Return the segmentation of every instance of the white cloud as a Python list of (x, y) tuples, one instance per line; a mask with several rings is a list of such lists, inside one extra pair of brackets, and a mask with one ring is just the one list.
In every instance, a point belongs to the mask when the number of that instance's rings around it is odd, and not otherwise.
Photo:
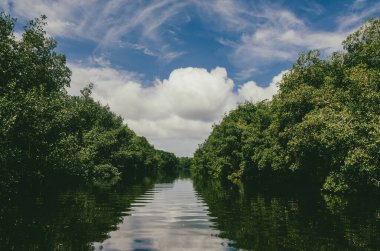
[(356, 1), (352, 4), (352, 8), (357, 9), (361, 8), (364, 4), (365, 4), (366, 0), (354, 0)]
[[(341, 49), (341, 42), (349, 32), (356, 28), (369, 16), (378, 15), (380, 11), (380, 4), (372, 1), (359, 0), (342, 6), (342, 12), (337, 14), (332, 23), (327, 25), (332, 31), (312, 28), (313, 25), (279, 2), (270, 3), (266, 1), (252, 2), (228, 0), (190, 1), (163, 0), (150, 2), (114, 0), (105, 1), (99, 0), (61, 0), (57, 1), (41, 0), (28, 0), (18, 1), (0, 0), (0, 7), (7, 11), (12, 10), (12, 15), (26, 19), (34, 18), (42, 14), (48, 14), (48, 30), (51, 35), (71, 38), (92, 40), (98, 45), (96, 52), (101, 54), (108, 49), (124, 46), (158, 58), (157, 64), (167, 64), (178, 58), (192, 52), (182, 48), (187, 41), (182, 41), (175, 33), (182, 31), (182, 25), (193, 19), (200, 18), (204, 24), (210, 31), (219, 32), (219, 42), (232, 50), (229, 57), (236, 70), (241, 73), (236, 74), (238, 80), (247, 80), (253, 75), (248, 73), (253, 69), (258, 72), (268, 65), (274, 62), (292, 62), (300, 52), (318, 48), (327, 54), (333, 51)], [(312, 1), (307, 3), (301, 3), (298, 9), (320, 15), (324, 10), (321, 5)], [(176, 46), (182, 43), (180, 51)]]
[[(374, 17), (376, 14), (379, 15), (380, 9), (380, 3), (378, 2), (372, 5), (367, 6), (365, 1), (357, 1), (353, 3), (352, 8), (357, 11), (355, 11), (347, 15), (341, 16), (337, 19), (340, 31), (341, 30), (348, 30), (351, 32), (359, 28), (360, 25), (370, 17)], [(366, 8), (363, 7), (366, 6)]]
[[(250, 69), (255, 69), (257, 74), (264, 67), (269, 65), (274, 62), (290, 62), (296, 59), (299, 53), (315, 49), (319, 49), (322, 53), (326, 55), (338, 50), (342, 49), (341, 43), (347, 35), (360, 26), (366, 18), (379, 14), (380, 10), (380, 3), (368, 3), (363, 0), (358, 0), (349, 6), (344, 6), (344, 13), (338, 13), (335, 19), (337, 25), (330, 31), (312, 28), (312, 25), (305, 19), (301, 20), (296, 14), (285, 7), (275, 3), (262, 2), (253, 6), (247, 7), (236, 1), (219, 1), (215, 8), (211, 8), (209, 18), (215, 18), (215, 14), (220, 17), (211, 23), (217, 23), (222, 30), (231, 27), (240, 35), (240, 41), (223, 38), (217, 39), (221, 44), (231, 48), (230, 58), (233, 63), (240, 71), (237, 75), (237, 79), (247, 80), (253, 75), (248, 73)], [(313, 2), (311, 2), (299, 7), (305, 11), (313, 11), (314, 14), (319, 15), (324, 11), (322, 6)], [(229, 14), (223, 13), (228, 10)], [(224, 9), (219, 7), (224, 5)]]
[(279, 83), (282, 81), (283, 75), (289, 71), (282, 71), (282, 72), (273, 78), (271, 83), (266, 87), (261, 87), (257, 85), (254, 81), (250, 81), (241, 86), (238, 91), (239, 96), (245, 100), (255, 102), (267, 99), (270, 100), (274, 94), (278, 92), (279, 88), (278, 82)]
[[(327, 54), (340, 49), (342, 40), (344, 39), (347, 33), (343, 31), (339, 32), (335, 32), (318, 31), (312, 30), (305, 25), (303, 21), (297, 18), (292, 12), (280, 9), (265, 8), (258, 16), (265, 20), (262, 25), (251, 32), (243, 33), (239, 43), (230, 43), (231, 48), (233, 48), (232, 59), (239, 67), (245, 70), (247, 66), (256, 69), (273, 62), (290, 61), (295, 59), (300, 52), (314, 49), (318, 49)], [(225, 41), (224, 45), (229, 45)]]
[(239, 71), (241, 72), (236, 73), (234, 77), (236, 78), (234, 79), (241, 80), (245, 80), (251, 78), (257, 70), (256, 68), (246, 68), (246, 69)]
[(8, 12), (9, 12), (9, 0), (0, 0), (0, 7), (1, 7), (3, 11)]
[(250, 29), (256, 25), (248, 19), (254, 14), (244, 3), (238, 1), (230, 0), (212, 0), (208, 1), (194, 1), (194, 3), (198, 8), (200, 12), (200, 15), (216, 28), (224, 31), (227, 29), (234, 32), (238, 31), (242, 31), (246, 29)]
[[(76, 16), (84, 17), (79, 11), (86, 8), (91, 9), (91, 7), (94, 3), (94, 1), (75, 0), (57, 1), (35, 0), (26, 0), (22, 1), (7, 1), (9, 6), (11, 2), (13, 14), (17, 17), (30, 20), (40, 16), (44, 14), (49, 16), (48, 28), (48, 32), (53, 35), (72, 35), (73, 32), (78, 31), (78, 25)], [(0, 7), (6, 6), (4, 3)], [(9, 11), (10, 7), (6, 10)]]
[(132, 48), (136, 50), (140, 51), (146, 55), (151, 56), (158, 56), (148, 48), (140, 44), (131, 43), (125, 42), (121, 42), (121, 47), (125, 47)]
[[(117, 70), (106, 65), (84, 66), (79, 63), (69, 63), (68, 66), (73, 72), (71, 84), (70, 88), (68, 90), (69, 94), (75, 95), (79, 95), (80, 91), (91, 82), (96, 83), (99, 85), (108, 86), (108, 88), (112, 88), (116, 86), (120, 86), (125, 84), (132, 80), (139, 79), (139, 75), (135, 73), (121, 70)], [(90, 62), (97, 60), (95, 59), (90, 59)]]
[[(97, 49), (103, 50), (117, 45), (122, 41), (134, 49), (139, 50), (148, 55), (155, 56), (168, 62), (182, 55), (184, 52), (177, 51), (168, 45), (166, 33), (161, 29), (164, 25), (178, 17), (179, 12), (185, 8), (190, 2), (166, 0), (145, 4), (135, 1), (127, 2), (120, 0), (103, 1), (101, 0), (62, 0), (58, 1), (40, 0), (34, 0), (12, 1), (2, 0), (0, 3), (0, 8), (10, 12), (11, 9), (13, 15), (18, 18), (30, 20), (40, 16), (44, 14), (48, 16), (48, 20), (47, 31), (49, 35), (56, 37), (64, 37), (76, 39), (88, 39), (98, 44)], [(11, 2), (12, 8), (9, 8)]]
[[(235, 107), (237, 103), (245, 99), (254, 101), (269, 99), (277, 90), (275, 77), (269, 86), (262, 87), (251, 80), (237, 88), (224, 68), (216, 68), (211, 71), (191, 67), (174, 70), (167, 79), (157, 81), (155, 85), (147, 87), (141, 84), (142, 76), (136, 73), (114, 68), (104, 55), (108, 55), (106, 49), (116, 46), (127, 47), (157, 58), (157, 65), (163, 66), (177, 58), (191, 52), (191, 45), (188, 51), (178, 50), (174, 47), (180, 43), (181, 26), (198, 16), (208, 30), (217, 34), (218, 42), (232, 49), (229, 58), (237, 72), (234, 76), (238, 80), (247, 80), (272, 63), (293, 61), (302, 50), (319, 49), (326, 53), (341, 49), (341, 42), (348, 33), (367, 17), (380, 13), (380, 3), (358, 0), (349, 6), (350, 11), (344, 10), (344, 15), (335, 17), (335, 27), (329, 27), (331, 31), (315, 29), (306, 19), (302, 19), (293, 12), (278, 4), (261, 1), (253, 3), (232, 0), (188, 1), (165, 0), (148, 2), (115, 0), (106, 1), (100, 0), (28, 0), (18, 1), (0, 0), (0, 7), (18, 18), (31, 19), (43, 14), (48, 14), (48, 33), (54, 36), (90, 40), (96, 43), (100, 57), (94, 57), (87, 62), (69, 64), (73, 72), (72, 86), (68, 92), (76, 94), (91, 81), (95, 83), (94, 98), (105, 104), (109, 104), (113, 111), (123, 116), (128, 124), (138, 133), (145, 136), (159, 147), (184, 155), (189, 155), (195, 148), (211, 131), (211, 125), (221, 119), (225, 112)], [(311, 3), (300, 7), (307, 11), (316, 10), (320, 15), (324, 10), (320, 5)], [(182, 41), (182, 48), (192, 41)]]
[(284, 71), (279, 74), (268, 87), (260, 87), (251, 81), (244, 84), (239, 88), (238, 93), (234, 92), (234, 82), (229, 78), (225, 69), (218, 67), (210, 71), (200, 68), (194, 68), (190, 67), (173, 70), (167, 79), (157, 81), (155, 85), (147, 87), (136, 81), (136, 75), (132, 73), (114, 69), (106, 65), (94, 67), (85, 67), (78, 64), (69, 64), (73, 72), (72, 83), (69, 93), (78, 95), (80, 90), (90, 82), (94, 83), (93, 97), (102, 103), (110, 106), (111, 110), (122, 116), (130, 127), (140, 135), (144, 136), (157, 147), (165, 150), (174, 152), (180, 156), (192, 154), (196, 148), (211, 132), (212, 124), (218, 122), (226, 112), (236, 107), (237, 103), (245, 100), (258, 101), (264, 99), (270, 99), (273, 94), (277, 92), (277, 88), (274, 82), (279, 81)]
[(316, 2), (312, 1), (305, 1), (301, 3), (300, 7), (302, 10), (313, 14), (320, 15), (325, 11), (324, 7)]

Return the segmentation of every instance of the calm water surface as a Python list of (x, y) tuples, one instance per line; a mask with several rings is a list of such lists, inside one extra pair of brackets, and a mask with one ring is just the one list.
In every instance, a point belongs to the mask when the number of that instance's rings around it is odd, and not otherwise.
[(179, 179), (172, 183), (152, 184), (148, 182), (137, 185), (98, 189), (94, 188), (74, 190), (57, 193), (42, 194), (4, 201), (0, 206), (0, 250), (107, 250), (111, 251), (126, 250), (380, 250), (380, 202), (377, 196), (354, 198), (329, 196), (303, 191), (281, 191), (273, 192), (244, 187), (239, 189), (208, 181)]
[(95, 250), (233, 250), (227, 247), (230, 241), (218, 237), (219, 231), (212, 227), (211, 217), (209, 216), (208, 207), (199, 196), (196, 195), (191, 179), (185, 180), (177, 180), (172, 184), (158, 184), (137, 199), (132, 203), (128, 214), (118, 226), (118, 230), (109, 233), (109, 238), (100, 243), (95, 243)]

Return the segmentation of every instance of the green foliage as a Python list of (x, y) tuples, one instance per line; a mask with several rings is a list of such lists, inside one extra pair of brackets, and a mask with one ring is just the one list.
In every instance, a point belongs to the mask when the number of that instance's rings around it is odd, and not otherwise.
[(380, 50), (379, 52), (380, 44), (380, 19), (371, 19), (368, 23), (362, 26), (359, 30), (348, 36), (346, 40), (343, 43), (344, 49), (346, 49), (348, 53), (345, 55), (345, 59), (348, 65), (352, 66), (360, 64), (365, 64), (372, 68), (379, 67), (380, 65)]
[(96, 102), (91, 98), (93, 83), (82, 90), (80, 96), (69, 96), (64, 89), (69, 86), (71, 73), (66, 64), (65, 56), (55, 52), (56, 42), (51, 38), (47, 37), (44, 28), (46, 16), (31, 21), (26, 27), (21, 39), (17, 40), (13, 33), (16, 20), (1, 12), (0, 20), (0, 188), (10, 189), (20, 185), (26, 185), (33, 186), (37, 183), (45, 183), (54, 184), (68, 181), (98, 183), (108, 182), (113, 183), (123, 177), (131, 178), (137, 175), (163, 175), (167, 173), (172, 174), (177, 168), (177, 158), (172, 154), (157, 150), (143, 137), (138, 136), (124, 124), (122, 118), (112, 113), (108, 107)]
[(254, 166), (261, 169), (266, 169), (266, 156), (259, 156), (258, 152), (262, 153), (264, 149), (260, 146), (268, 140), (269, 135), (265, 133), (265, 129), (267, 129), (271, 120), (270, 108), (267, 102), (262, 102), (255, 105), (250, 103), (245, 103), (225, 117), (221, 124), (215, 125), (213, 130), (207, 141), (202, 144), (199, 149), (195, 152), (193, 166), (193, 171), (197, 173), (206, 174), (222, 178), (240, 179), (243, 175), (248, 176), (252, 176), (256, 171)]
[(284, 189), (280, 183), (282, 189), (259, 189), (263, 186), (242, 186), (238, 188), (229, 184), (224, 184), (219, 180), (204, 180), (197, 176), (193, 181), (197, 195), (206, 203), (209, 213), (213, 218), (213, 227), (221, 232), (217, 235), (221, 238), (231, 240), (230, 244), (233, 248), (244, 250), (378, 250), (380, 242), (379, 235), (380, 227), (378, 223), (379, 216), (379, 197), (371, 195), (365, 196), (345, 196), (329, 194), (323, 194), (323, 197), (313, 189)]
[(192, 165), (192, 161), (193, 159), (189, 157), (179, 157), (178, 160), (178, 165), (179, 169), (186, 170), (190, 170), (190, 169)]
[(318, 50), (300, 55), (290, 72), (286, 74), (279, 85), (280, 89), (271, 102), (263, 102), (255, 104), (247, 103), (239, 106), (236, 110), (229, 113), (220, 124), (215, 126), (209, 138), (199, 147), (194, 156), (193, 170), (197, 173), (208, 174), (213, 177), (226, 178), (236, 181), (243, 179), (257, 182), (268, 181), (278, 181), (289, 182), (295, 180), (308, 184), (316, 184), (328, 192), (354, 192), (380, 189), (380, 72), (379, 68), (380, 56), (380, 20), (371, 20), (357, 31), (349, 36), (343, 43), (346, 53), (333, 53), (329, 58), (321, 59)]

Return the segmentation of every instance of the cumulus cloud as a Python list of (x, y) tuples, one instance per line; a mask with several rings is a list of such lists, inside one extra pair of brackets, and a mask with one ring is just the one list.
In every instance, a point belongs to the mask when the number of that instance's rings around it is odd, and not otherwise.
[[(262, 73), (263, 68), (269, 68), (273, 62), (280, 63), (293, 61), (301, 50), (319, 49), (326, 53), (341, 49), (341, 40), (369, 15), (379, 15), (380, 4), (372, 1), (358, 0), (345, 6), (344, 15), (339, 14), (334, 18), (329, 31), (318, 28), (299, 15), (280, 3), (236, 1), (230, 0), (190, 1), (163, 0), (150, 2), (113, 0), (108, 1), (96, 0), (61, 0), (57, 1), (39, 0), (0, 0), (0, 8), (21, 19), (31, 19), (43, 14), (48, 14), (48, 31), (50, 35), (81, 41), (91, 42), (97, 45), (90, 62), (73, 63), (69, 65), (73, 72), (70, 94), (79, 94), (79, 90), (90, 82), (96, 83), (93, 95), (95, 99), (110, 106), (113, 111), (121, 115), (133, 130), (146, 137), (158, 147), (182, 155), (190, 155), (199, 143), (203, 141), (210, 132), (212, 124), (219, 121), (226, 112), (234, 108), (238, 102), (246, 100), (257, 101), (270, 98), (278, 89), (275, 83), (280, 79), (284, 72), (273, 78), (272, 83), (263, 87), (252, 80), (237, 87), (224, 68), (218, 67), (210, 71), (205, 69), (188, 67), (173, 70), (167, 79), (158, 79), (154, 85), (146, 86), (142, 84), (143, 74), (114, 67), (103, 55), (113, 48), (127, 48), (157, 59), (155, 64), (162, 68), (175, 59), (191, 53), (193, 47), (185, 44), (192, 41), (182, 41), (181, 30), (192, 18), (203, 23), (218, 42), (226, 47), (226, 56), (234, 71), (235, 79), (241, 81), (252, 79), (253, 75)], [(300, 9), (320, 15), (325, 11), (321, 6), (313, 3), (304, 4)]]
[(218, 67), (210, 71), (200, 68), (187, 67), (173, 70), (167, 79), (159, 80), (152, 86), (143, 86), (138, 80), (134, 80), (135, 74), (128, 72), (114, 69), (106, 65), (94, 67), (85, 67), (79, 64), (70, 64), (73, 74), (71, 88), (67, 91), (71, 94), (79, 94), (79, 90), (90, 82), (96, 84), (93, 93), (94, 98), (104, 104), (108, 104), (113, 111), (121, 115), (129, 126), (140, 135), (147, 137), (156, 147), (182, 155), (190, 156), (199, 144), (208, 136), (212, 129), (212, 125), (220, 120), (226, 112), (236, 107), (237, 103), (245, 100), (256, 101), (271, 98), (273, 94), (277, 92), (276, 81), (280, 81), (284, 71), (275, 77), (269, 87), (261, 87), (251, 81), (241, 85), (237, 92), (234, 91), (235, 84), (228, 76), (226, 69)]
[(266, 87), (261, 87), (257, 85), (254, 81), (250, 81), (241, 86), (238, 91), (239, 96), (243, 99), (246, 100), (253, 102), (257, 102), (265, 99), (270, 100), (274, 94), (278, 92), (279, 88), (278, 84), (282, 81), (283, 75), (287, 73), (288, 72), (287, 70), (281, 72), (273, 78), (271, 83)]

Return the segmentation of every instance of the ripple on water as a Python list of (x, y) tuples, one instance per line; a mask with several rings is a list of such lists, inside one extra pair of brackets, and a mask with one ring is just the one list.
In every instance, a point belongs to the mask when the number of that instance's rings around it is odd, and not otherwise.
[(208, 209), (204, 202), (195, 194), (191, 179), (176, 180), (173, 184), (158, 184), (153, 188), (138, 198), (132, 203), (127, 215), (123, 217), (123, 222), (119, 224), (117, 230), (109, 233), (109, 238), (101, 243), (94, 243), (95, 250), (167, 250), (232, 250), (228, 246), (228, 241), (218, 237), (219, 232), (212, 228), (212, 222), (208, 213)]

